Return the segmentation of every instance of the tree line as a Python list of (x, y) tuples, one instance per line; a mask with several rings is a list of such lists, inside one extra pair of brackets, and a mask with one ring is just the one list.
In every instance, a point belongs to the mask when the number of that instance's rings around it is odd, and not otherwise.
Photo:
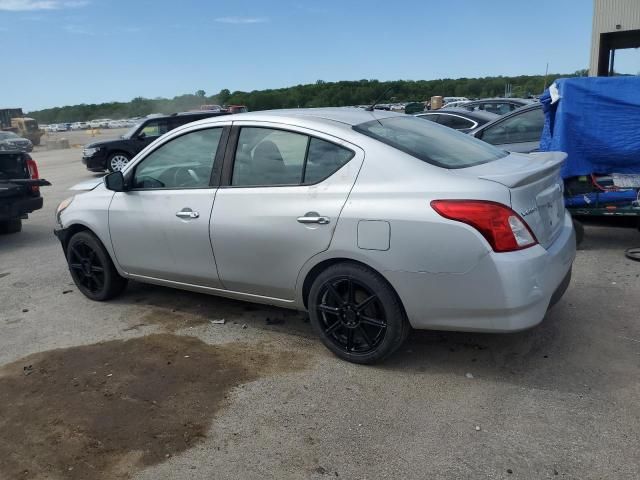
[(436, 95), (476, 98), (503, 96), (506, 84), (510, 84), (512, 96), (525, 97), (542, 93), (544, 86), (556, 78), (570, 76), (584, 76), (587, 70), (582, 70), (569, 74), (557, 74), (526, 76), (469, 78), (426, 80), (412, 81), (408, 80), (388, 81), (368, 80), (328, 82), (319, 80), (313, 84), (298, 85), (279, 89), (255, 90), (250, 92), (223, 90), (209, 97), (203, 89), (192, 94), (179, 95), (171, 99), (161, 98), (150, 99), (138, 97), (128, 102), (111, 102), (99, 104), (84, 104), (52, 108), (29, 112), (30, 116), (45, 124), (84, 121), (100, 118), (118, 119), (143, 116), (153, 113), (170, 113), (196, 109), (205, 104), (232, 105), (246, 105), (250, 111), (270, 109), (357, 105), (370, 104), (377, 100), (381, 103), (416, 101), (425, 101)]

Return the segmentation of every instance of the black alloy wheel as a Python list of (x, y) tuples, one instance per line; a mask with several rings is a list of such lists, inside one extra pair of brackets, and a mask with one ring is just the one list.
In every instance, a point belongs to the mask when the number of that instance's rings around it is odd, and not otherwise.
[(122, 292), (128, 281), (119, 275), (103, 245), (93, 234), (87, 231), (82, 231), (72, 236), (67, 245), (67, 261), (71, 275), (77, 287), (84, 295), (93, 300), (100, 301), (109, 299)]
[(324, 333), (329, 338), (340, 348), (349, 353), (367, 353), (373, 351), (385, 337), (387, 326), (386, 315), (378, 297), (371, 289), (351, 277), (343, 277), (329, 280), (322, 285), (320, 292), (321, 302), (316, 307), (320, 316)]
[(394, 352), (406, 338), (410, 328), (400, 301), (392, 288), (381, 276), (363, 265), (354, 263), (341, 263), (329, 267), (316, 278), (310, 290), (308, 306), (311, 322), (324, 344), (335, 354), (341, 358), (355, 363), (368, 364), (381, 360)]

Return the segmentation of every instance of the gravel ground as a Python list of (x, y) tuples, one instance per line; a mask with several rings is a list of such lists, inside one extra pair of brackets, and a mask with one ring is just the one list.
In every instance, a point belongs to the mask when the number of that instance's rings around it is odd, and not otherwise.
[[(93, 303), (83, 297), (71, 282), (58, 241), (52, 234), (55, 208), (71, 185), (96, 175), (86, 172), (77, 149), (33, 152), (43, 176), (54, 184), (44, 190), (45, 206), (24, 223), (23, 233), (0, 236), (0, 402), (0, 478), (272, 479), (491, 478), (640, 479), (640, 265), (624, 258), (623, 249), (640, 245), (640, 233), (617, 222), (586, 225), (586, 239), (577, 257), (570, 289), (541, 325), (529, 331), (510, 335), (414, 332), (400, 352), (381, 366), (363, 367), (339, 361), (319, 344), (303, 314), (132, 282), (123, 296), (109, 303)], [(68, 132), (71, 144), (87, 143), (91, 137), (85, 132)], [(99, 139), (123, 133), (103, 131)], [(224, 325), (209, 322), (224, 318)]]

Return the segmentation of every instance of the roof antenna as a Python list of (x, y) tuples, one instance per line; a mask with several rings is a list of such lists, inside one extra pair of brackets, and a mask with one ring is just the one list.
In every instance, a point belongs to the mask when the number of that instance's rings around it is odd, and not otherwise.
[(392, 85), (387, 88), (374, 102), (370, 107), (365, 108), (366, 111), (373, 112), (375, 107), (394, 87), (393, 83)]

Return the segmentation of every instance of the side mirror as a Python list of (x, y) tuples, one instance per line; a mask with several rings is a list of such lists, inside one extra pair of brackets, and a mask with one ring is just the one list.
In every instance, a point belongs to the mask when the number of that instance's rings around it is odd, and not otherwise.
[(472, 136), (478, 139), (481, 139), (483, 135), (484, 130), (479, 130), (472, 133)]
[(106, 188), (112, 191), (118, 192), (122, 192), (126, 190), (125, 186), (124, 177), (121, 171), (116, 171), (111, 173), (104, 177), (104, 181)]
[(137, 139), (140, 140), (144, 140), (146, 137), (147, 136), (145, 132), (143, 132), (145, 131), (141, 132), (137, 135)]

